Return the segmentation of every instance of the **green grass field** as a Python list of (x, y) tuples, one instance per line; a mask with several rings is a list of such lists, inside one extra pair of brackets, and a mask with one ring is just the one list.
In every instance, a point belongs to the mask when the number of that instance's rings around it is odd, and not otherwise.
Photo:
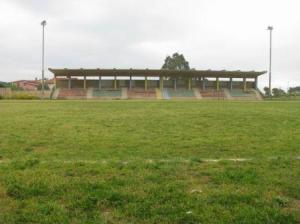
[(161, 101), (108, 101), (104, 102), (88, 101), (0, 101), (0, 223), (177, 223), (300, 223), (300, 102), (237, 102)]

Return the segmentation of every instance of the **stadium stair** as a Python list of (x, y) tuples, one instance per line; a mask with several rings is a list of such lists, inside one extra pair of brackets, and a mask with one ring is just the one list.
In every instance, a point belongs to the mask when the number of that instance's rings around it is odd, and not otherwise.
[(163, 99), (161, 91), (159, 88), (156, 88), (156, 98), (160, 100), (161, 99)]
[(224, 94), (226, 99), (231, 100), (232, 98), (231, 94), (230, 96), (230, 91), (228, 89), (224, 89)]
[(51, 99), (57, 99), (59, 94), (60, 90), (59, 88), (54, 88), (51, 96)]
[(197, 99), (202, 99), (202, 96), (197, 88), (194, 88), (193, 91), (194, 91), (194, 95), (195, 95)]
[(261, 92), (258, 90), (255, 89), (253, 90), (256, 96), (256, 99), (260, 101), (264, 100), (263, 99)]
[(122, 94), (121, 99), (128, 99), (128, 89), (126, 88), (122, 88)]
[(93, 99), (93, 88), (88, 88), (87, 93), (87, 99)]

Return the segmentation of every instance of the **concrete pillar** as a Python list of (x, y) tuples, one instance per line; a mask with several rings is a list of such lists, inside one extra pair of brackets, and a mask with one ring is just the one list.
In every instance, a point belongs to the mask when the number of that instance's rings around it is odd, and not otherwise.
[(84, 89), (86, 89), (86, 76), (84, 76)]
[(54, 84), (54, 88), (57, 88), (57, 83), (56, 76), (54, 74), (54, 79), (53, 80)]
[(216, 80), (216, 86), (218, 92), (220, 89), (219, 81), (219, 77), (217, 77)]
[(162, 91), (164, 87), (163, 86), (163, 78), (164, 77), (160, 76), (160, 88)]
[(129, 89), (133, 88), (132, 87), (132, 76), (130, 76), (129, 85)]
[(203, 77), (202, 80), (202, 88), (204, 91), (206, 87), (205, 84), (205, 77)]
[(254, 88), (257, 89), (258, 87), (258, 79), (259, 78), (255, 77)]
[(118, 89), (117, 88), (117, 80), (115, 75), (114, 77), (114, 90)]
[(177, 90), (177, 77), (175, 77), (174, 82), (174, 90)]
[(71, 89), (72, 88), (71, 83), (71, 76), (69, 76), (68, 79), (68, 89)]
[(188, 89), (191, 90), (191, 78), (189, 76), (188, 83)]
[(99, 76), (99, 84), (98, 82), (99, 85), (98, 87), (100, 91), (101, 87), (101, 76)]
[(148, 83), (147, 76), (145, 76), (145, 85), (144, 88), (146, 92), (148, 88)]
[(230, 78), (230, 90), (234, 89), (233, 88), (233, 80), (234, 79)]
[(246, 91), (247, 89), (246, 82), (246, 78), (243, 78), (243, 90)]

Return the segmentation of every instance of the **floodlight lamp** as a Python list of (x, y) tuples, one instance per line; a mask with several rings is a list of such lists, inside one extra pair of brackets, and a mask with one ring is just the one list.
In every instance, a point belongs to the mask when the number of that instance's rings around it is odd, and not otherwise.
[(46, 26), (47, 22), (46, 24), (46, 20), (43, 20), (41, 23), (42, 26)]

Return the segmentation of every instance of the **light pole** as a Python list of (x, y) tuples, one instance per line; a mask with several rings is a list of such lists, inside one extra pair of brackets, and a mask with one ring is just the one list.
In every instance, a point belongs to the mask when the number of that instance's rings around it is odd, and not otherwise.
[(45, 49), (45, 37), (44, 33), (46, 24), (46, 20), (43, 20), (41, 23), (43, 31), (42, 38), (42, 99), (44, 99), (44, 63), (45, 55), (44, 57)]
[(272, 79), (271, 75), (272, 71), (272, 34), (273, 28), (272, 26), (268, 26), (267, 30), (269, 31), (270, 35), (270, 45), (269, 60), (269, 97), (273, 96), (272, 95), (272, 88), (271, 83)]

